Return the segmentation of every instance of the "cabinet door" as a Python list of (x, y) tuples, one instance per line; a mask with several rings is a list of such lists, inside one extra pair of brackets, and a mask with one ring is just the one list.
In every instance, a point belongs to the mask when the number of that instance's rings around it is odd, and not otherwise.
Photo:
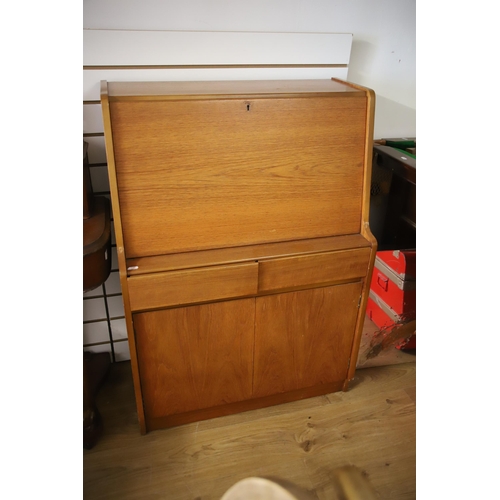
[(266, 396), (315, 386), (345, 380), (347, 374), (349, 357), (351, 351), (361, 289), (361, 282), (285, 293), (256, 298), (256, 319), (254, 373), (254, 397)]
[(213, 407), (251, 398), (255, 298), (147, 312), (135, 314), (133, 318), (146, 420), (200, 409)]

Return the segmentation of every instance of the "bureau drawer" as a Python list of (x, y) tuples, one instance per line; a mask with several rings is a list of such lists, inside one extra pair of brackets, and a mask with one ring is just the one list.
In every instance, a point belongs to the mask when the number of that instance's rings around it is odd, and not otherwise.
[(259, 262), (259, 292), (313, 285), (339, 282), (361, 278), (367, 275), (371, 249), (367, 248), (356, 249), (298, 256), (286, 258), (269, 260)]
[(154, 309), (165, 307), (252, 295), (257, 294), (258, 270), (258, 262), (247, 263), (158, 273), (147, 275), (128, 277), (128, 286), (131, 311), (137, 311)]

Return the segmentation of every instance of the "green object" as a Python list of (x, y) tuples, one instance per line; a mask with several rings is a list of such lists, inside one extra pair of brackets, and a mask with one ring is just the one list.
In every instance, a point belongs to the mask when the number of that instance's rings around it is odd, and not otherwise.
[(403, 150), (397, 147), (394, 147), (394, 149), (398, 150), (406, 156), (408, 156), (414, 159), (416, 159), (416, 155), (413, 154), (408, 152), (408, 151)]

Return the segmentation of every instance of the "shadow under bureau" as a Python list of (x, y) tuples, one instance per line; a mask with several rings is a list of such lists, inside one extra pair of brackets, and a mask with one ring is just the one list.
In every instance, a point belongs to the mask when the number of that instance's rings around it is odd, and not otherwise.
[(140, 428), (143, 432), (347, 389), (354, 373), (377, 244), (368, 227), (374, 106), (373, 91), (335, 79), (275, 81), (101, 83), (101, 98), (117, 249)]

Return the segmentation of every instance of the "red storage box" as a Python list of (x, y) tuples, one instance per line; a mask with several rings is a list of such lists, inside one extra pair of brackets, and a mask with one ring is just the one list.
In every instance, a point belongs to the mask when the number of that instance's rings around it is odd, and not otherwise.
[(370, 319), (379, 329), (385, 329), (401, 321), (401, 317), (397, 314), (372, 290), (370, 290), (369, 296), (366, 309), (366, 313)]
[[(414, 278), (410, 279), (403, 279), (410, 276), (399, 260), (389, 259), (387, 255), (380, 256), (377, 252), (370, 288), (381, 299), (398, 315), (405, 315), (413, 313), (416, 308), (416, 281)], [(396, 269), (389, 267), (390, 264), (395, 266)], [(392, 255), (394, 252), (388, 252)], [(401, 256), (404, 253), (399, 252)]]
[[(368, 316), (375, 325), (383, 331), (392, 338), (397, 329), (416, 319), (416, 251), (389, 250), (377, 252), (366, 310)], [(396, 347), (403, 350), (410, 350), (415, 349), (416, 344), (414, 332)]]
[(386, 251), (381, 251), (377, 252), (377, 259), (382, 262), (396, 274), (401, 279), (407, 281), (416, 281), (416, 250), (390, 250)]
[[(370, 289), (366, 312), (369, 318), (379, 329), (384, 331), (384, 335), (396, 342), (397, 337), (393, 336), (395, 331), (397, 335), (406, 327), (404, 325), (409, 323), (416, 319), (415, 312), (410, 313), (403, 316), (398, 315), (382, 300)], [(409, 337), (402, 339), (395, 347), (402, 350), (412, 350), (416, 348), (416, 333), (414, 330)]]

